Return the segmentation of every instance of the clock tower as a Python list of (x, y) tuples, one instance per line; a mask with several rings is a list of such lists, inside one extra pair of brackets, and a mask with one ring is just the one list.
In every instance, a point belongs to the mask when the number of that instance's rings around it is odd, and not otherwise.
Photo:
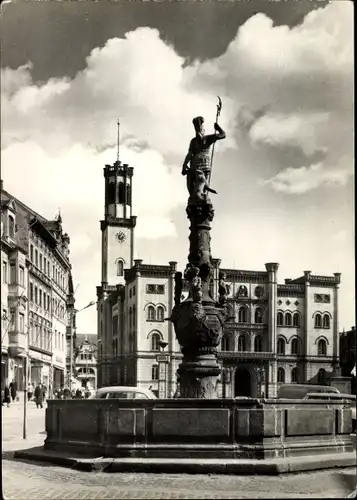
[(110, 285), (125, 284), (124, 275), (124, 269), (130, 269), (133, 265), (134, 239), (134, 229), (136, 225), (136, 216), (132, 216), (132, 186), (133, 168), (117, 160), (113, 165), (106, 165), (104, 169), (105, 187), (105, 218), (101, 221), (102, 241), (102, 285)]

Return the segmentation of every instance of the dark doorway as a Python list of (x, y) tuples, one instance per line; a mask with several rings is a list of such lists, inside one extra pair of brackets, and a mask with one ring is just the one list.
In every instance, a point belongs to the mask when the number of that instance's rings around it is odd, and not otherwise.
[(251, 378), (250, 374), (248, 370), (244, 368), (238, 368), (235, 373), (235, 389), (234, 393), (235, 397), (243, 396), (248, 397), (252, 396), (251, 395)]

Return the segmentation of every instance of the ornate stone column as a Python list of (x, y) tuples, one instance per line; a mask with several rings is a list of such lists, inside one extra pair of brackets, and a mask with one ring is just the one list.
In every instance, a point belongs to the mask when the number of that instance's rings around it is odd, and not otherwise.
[(184, 276), (189, 285), (189, 296), (184, 302), (180, 302), (182, 286), (182, 273), (176, 273), (175, 302), (171, 320), (174, 324), (177, 338), (183, 354), (183, 360), (179, 367), (180, 385), (180, 398), (205, 398), (209, 399), (217, 397), (217, 380), (221, 370), (220, 366), (217, 361), (217, 347), (220, 343), (223, 331), (223, 326), (227, 316), (225, 308), (225, 295), (220, 284), (220, 302), (216, 302), (212, 295), (213, 266), (211, 261), (210, 234), (210, 224), (213, 219), (214, 213), (213, 207), (207, 195), (199, 201), (190, 197), (186, 211), (190, 222), (190, 248), (187, 265)]

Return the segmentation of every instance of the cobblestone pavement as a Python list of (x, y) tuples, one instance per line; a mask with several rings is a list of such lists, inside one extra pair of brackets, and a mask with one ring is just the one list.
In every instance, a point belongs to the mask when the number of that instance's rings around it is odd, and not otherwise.
[(44, 430), (44, 410), (30, 409), (28, 417), (28, 440), (22, 440), (22, 411), (12, 408), (6, 415), (3, 411), (3, 451), (2, 455), (3, 473), (3, 498), (8, 499), (34, 500), (91, 499), (199, 499), (280, 498), (344, 498), (354, 489), (356, 482), (356, 471), (351, 469), (278, 476), (251, 476), (155, 474), (83, 472), (47, 464), (14, 460), (12, 451), (41, 445), (45, 437)]
[(102, 498), (119, 499), (158, 499), (162, 498), (175, 499), (198, 499), (219, 498), (223, 499), (258, 498), (341, 498), (348, 496), (354, 486), (357, 477), (353, 471), (330, 471), (284, 476), (239, 476), (144, 474), (85, 472), (34, 463), (16, 462), (12, 460), (3, 460), (3, 495), (5, 499), (37, 500), (48, 499), (98, 499)]

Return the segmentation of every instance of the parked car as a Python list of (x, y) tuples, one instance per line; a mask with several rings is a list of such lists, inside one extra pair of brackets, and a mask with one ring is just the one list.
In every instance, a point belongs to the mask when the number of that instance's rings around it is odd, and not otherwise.
[(309, 393), (332, 393), (339, 394), (339, 390), (337, 388), (330, 386), (319, 385), (305, 384), (281, 384), (278, 388), (278, 392), (277, 397), (283, 399), (302, 399)]
[(356, 430), (356, 395), (339, 393), (340, 394), (330, 393), (314, 393), (312, 392), (307, 394), (303, 399), (309, 399), (331, 401), (340, 400), (344, 400), (342, 401), (347, 402), (351, 405), (352, 417), (352, 424), (353, 432), (357, 431)]
[(99, 389), (92, 395), (91, 395), (90, 399), (157, 399), (153, 392), (147, 389), (137, 387), (123, 386), (110, 386), (108, 387), (103, 387)]

